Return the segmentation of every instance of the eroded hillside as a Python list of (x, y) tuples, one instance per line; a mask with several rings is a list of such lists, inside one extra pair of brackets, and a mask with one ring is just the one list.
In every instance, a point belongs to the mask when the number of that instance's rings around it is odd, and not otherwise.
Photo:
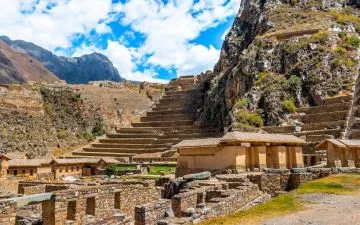
[(93, 140), (97, 136), (103, 135), (107, 131), (113, 130), (117, 127), (125, 126), (129, 126), (131, 120), (135, 118), (151, 106), (152, 102), (161, 94), (163, 86), (149, 85), (136, 86), (129, 84), (104, 82), (99, 84), (75, 86), (62, 84), (47, 84), (27, 83), (20, 85), (16, 84), (12, 85), (4, 85), (0, 86), (0, 152), (5, 153), (14, 151), (25, 152), (29, 153), (32, 157), (36, 157), (63, 153), (77, 148)]
[(209, 86), (202, 115), (202, 120), (214, 122), (219, 126), (228, 129), (235, 129), (249, 130), (263, 126), (291, 124), (292, 122), (288, 114), (294, 112), (296, 107), (319, 104), (323, 98), (341, 95), (347, 95), (353, 91), (355, 82), (359, 72), (360, 20), (359, 2), (338, 0), (324, 1), (287, 1), (269, 0), (263, 1), (245, 0), (223, 45), (220, 59), (212, 74), (213, 78)]

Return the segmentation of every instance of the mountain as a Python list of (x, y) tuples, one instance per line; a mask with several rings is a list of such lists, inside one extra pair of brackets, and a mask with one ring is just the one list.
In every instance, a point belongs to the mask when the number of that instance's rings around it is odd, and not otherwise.
[(28, 81), (49, 82), (60, 81), (53, 73), (48, 70), (37, 60), (31, 57), (26, 54), (16, 51), (10, 47), (4, 42), (0, 40), (0, 83), (5, 84), (12, 83), (16, 83)]
[(107, 57), (99, 53), (95, 53), (72, 58), (66, 57), (60, 57), (55, 55), (49, 51), (38, 46), (30, 42), (19, 40), (12, 40), (5, 36), (0, 36), (0, 40), (2, 40), (10, 46), (20, 52), (27, 54), (41, 62), (46, 68), (62, 80), (66, 80), (68, 83), (75, 84), (82, 84), (91, 81), (108, 80), (116, 82), (124, 81), (125, 79), (121, 77), (118, 71)]
[(264, 126), (276, 126), (289, 124), (297, 121), (292, 121), (288, 114), (297, 108), (320, 105), (325, 98), (346, 95), (354, 90), (359, 71), (360, 47), (360, 9), (360, 1), (354, 0), (337, 0), (315, 1), (298, 0), (294, 1), (276, 0), (243, 0), (238, 14), (223, 44), (219, 61), (209, 76), (212, 77), (206, 95), (204, 107), (201, 113), (201, 120), (214, 123), (225, 130), (238, 129), (244, 130)]

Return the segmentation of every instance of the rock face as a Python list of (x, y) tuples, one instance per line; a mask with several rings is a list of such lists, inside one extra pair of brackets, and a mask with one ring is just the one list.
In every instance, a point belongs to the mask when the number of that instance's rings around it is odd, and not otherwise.
[(293, 112), (296, 107), (319, 104), (323, 98), (350, 94), (353, 88), (359, 71), (359, 51), (360, 41), (359, 37), (360, 23), (359, 16), (360, 12), (358, 1), (333, 0), (329, 1), (291, 1), (269, 0), (260, 1), (250, 0), (244, 0), (232, 28), (228, 34), (223, 45), (220, 59), (213, 72), (209, 72), (212, 77), (207, 93), (203, 110), (201, 114), (201, 120), (215, 122), (217, 126), (222, 127), (228, 130), (234, 129), (249, 130), (266, 125), (280, 125), (293, 123), (288, 115)]
[(46, 82), (50, 82), (59, 81), (59, 79), (51, 72), (44, 67), (40, 62), (33, 58), (25, 54), (16, 51), (10, 47), (4, 42), (0, 40), (0, 84), (11, 83), (15, 83), (29, 81)]
[(59, 57), (44, 49), (32, 43), (19, 40), (12, 41), (7, 36), (2, 36), (0, 39), (18, 51), (27, 54), (41, 62), (47, 69), (63, 80), (65, 80), (69, 83), (74, 84), (79, 84), (88, 83), (89, 81), (108, 80), (118, 82), (125, 80), (120, 75), (118, 71), (107, 57), (99, 53), (95, 53), (88, 55), (84, 55), (80, 57), (71, 58), (63, 57)]

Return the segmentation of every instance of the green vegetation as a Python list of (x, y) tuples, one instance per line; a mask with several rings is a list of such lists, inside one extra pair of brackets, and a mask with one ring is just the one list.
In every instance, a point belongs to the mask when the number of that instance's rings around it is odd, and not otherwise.
[(357, 32), (360, 32), (360, 18), (355, 15), (355, 14), (349, 12), (343, 11), (334, 11), (336, 10), (328, 12), (331, 13), (329, 14), (335, 17), (336, 21), (342, 24), (349, 24), (349, 23), (353, 24)]
[[(148, 176), (151, 175), (151, 177), (157, 177), (158, 175), (167, 174), (174, 174), (176, 169), (176, 165), (151, 165), (150, 168), (150, 173), (148, 173)], [(137, 166), (133, 165), (122, 165), (112, 164), (110, 165), (109, 165), (105, 168), (106, 172), (107, 175), (110, 176), (116, 174), (116, 172), (122, 171), (135, 170)]]
[(105, 134), (105, 125), (101, 118), (98, 118), (95, 122), (95, 123), (92, 130), (92, 135), (95, 136), (101, 136)]
[(46, 98), (50, 96), (51, 94), (51, 90), (50, 89), (43, 86), (40, 87), (40, 92), (43, 98)]
[(293, 113), (296, 111), (296, 107), (294, 99), (290, 98), (292, 99), (285, 99), (282, 103), (283, 108), (286, 112)]
[(65, 130), (61, 130), (57, 132), (57, 135), (58, 139), (64, 139), (68, 138), (71, 134), (67, 131)]
[(287, 42), (285, 46), (285, 49), (290, 53), (297, 53), (299, 50), (308, 48), (310, 44), (316, 44), (318, 45), (316, 50), (319, 51), (325, 51), (326, 49), (325, 47), (330, 36), (330, 32), (328, 31), (319, 31), (319, 32), (308, 37), (300, 39), (298, 42)]
[(176, 165), (154, 165), (150, 167), (150, 171), (149, 175), (160, 175), (164, 173), (165, 174), (174, 174), (176, 169)]
[(360, 46), (360, 39), (355, 35), (353, 35), (347, 38), (346, 39), (346, 44), (353, 47), (354, 48), (359, 48)]
[(252, 113), (245, 110), (240, 110), (235, 113), (235, 117), (238, 123), (239, 123), (246, 126), (255, 127), (262, 127), (264, 123), (262, 118), (259, 114), (255, 113)]
[(240, 98), (236, 100), (234, 107), (238, 109), (247, 109), (248, 105), (248, 99), (244, 98)]
[(353, 187), (360, 188), (360, 174), (340, 175), (331, 176), (306, 183), (300, 186), (298, 189), (283, 195), (276, 197), (265, 203), (257, 205), (252, 208), (232, 214), (228, 216), (218, 217), (199, 223), (202, 225), (220, 225), (251, 224), (256, 224), (260, 221), (267, 218), (292, 213), (306, 209), (303, 201), (299, 198), (302, 194), (317, 193), (339, 194), (339, 195), (355, 193), (353, 192), (357, 190)]
[(44, 105), (43, 105), (45, 113), (51, 117), (52, 117), (53, 113), (53, 105), (52, 104), (44, 103)]
[(298, 199), (292, 194), (284, 194), (273, 199), (263, 204), (256, 205), (256, 206), (247, 210), (238, 212), (228, 216), (211, 219), (207, 221), (205, 221), (200, 225), (228, 225), (243, 224), (247, 222), (253, 221), (260, 218), (275, 216), (279, 215), (286, 214), (302, 210), (304, 207)]

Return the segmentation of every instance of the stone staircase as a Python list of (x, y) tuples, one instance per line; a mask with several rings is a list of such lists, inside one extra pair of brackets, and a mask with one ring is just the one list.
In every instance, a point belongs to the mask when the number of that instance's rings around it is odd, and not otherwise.
[(147, 161), (176, 161), (176, 152), (171, 150), (171, 147), (184, 139), (193, 139), (207, 137), (215, 137), (220, 135), (219, 131), (205, 124), (197, 124), (195, 123), (198, 110), (203, 102), (203, 76), (185, 76), (170, 82), (159, 102), (137, 122), (133, 122), (131, 128), (124, 128), (118, 129), (116, 133), (107, 134), (106, 138), (100, 139), (96, 142), (78, 151), (72, 153), (72, 157), (111, 157), (120, 158), (131, 161), (136, 161), (140, 162)]
[(275, 133), (292, 134), (301, 138), (307, 141), (307, 145), (303, 149), (304, 160), (306, 165), (313, 165), (319, 162), (321, 158), (325, 157), (324, 153), (315, 152), (313, 147), (323, 140), (334, 138), (343, 138), (346, 132), (348, 120), (349, 120), (351, 108), (353, 103), (353, 95), (348, 95), (344, 96), (340, 96), (323, 99), (320, 105), (310, 107), (298, 108), (294, 114), (290, 117), (300, 125), (284, 126), (265, 127), (264, 130), (270, 133)]

